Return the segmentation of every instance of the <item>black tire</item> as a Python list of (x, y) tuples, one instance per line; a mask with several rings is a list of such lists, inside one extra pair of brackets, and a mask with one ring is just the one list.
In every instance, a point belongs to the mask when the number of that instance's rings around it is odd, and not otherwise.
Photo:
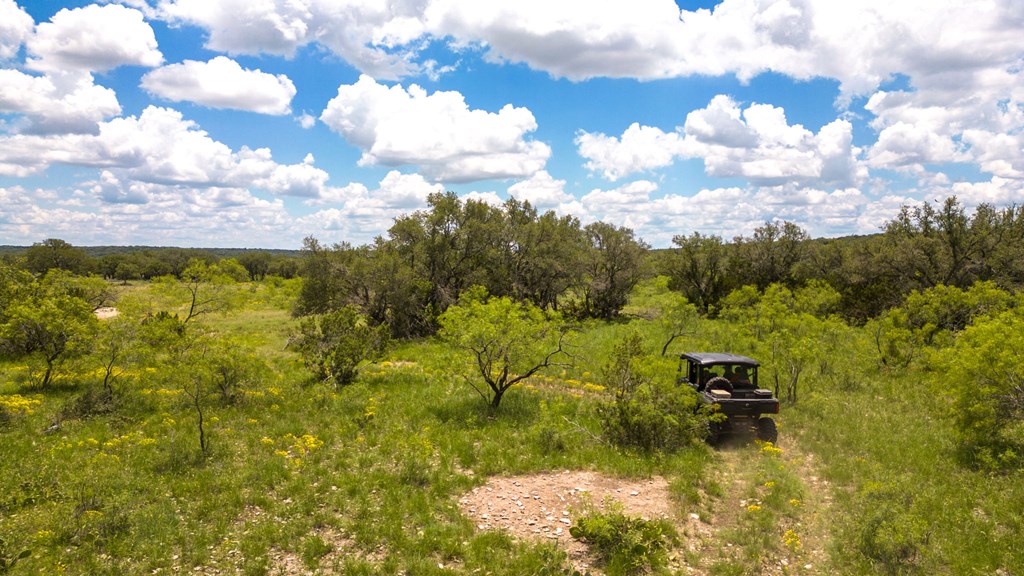
[(733, 387), (729, 380), (721, 376), (716, 376), (708, 381), (705, 387), (707, 391), (716, 389), (725, 391), (731, 394), (733, 391)]
[(718, 446), (722, 440), (724, 433), (724, 423), (711, 421), (707, 421), (707, 433), (706, 442), (711, 446)]
[(757, 423), (757, 435), (758, 439), (764, 442), (770, 442), (776, 445), (778, 436), (776, 424), (774, 420), (770, 418), (760, 418)]

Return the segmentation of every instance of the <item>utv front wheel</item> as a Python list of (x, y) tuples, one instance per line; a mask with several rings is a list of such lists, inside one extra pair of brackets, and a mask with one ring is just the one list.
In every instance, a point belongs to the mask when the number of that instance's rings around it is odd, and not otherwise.
[(760, 418), (757, 423), (757, 436), (759, 440), (766, 442), (777, 443), (777, 438), (778, 436), (776, 424), (774, 420), (770, 418)]

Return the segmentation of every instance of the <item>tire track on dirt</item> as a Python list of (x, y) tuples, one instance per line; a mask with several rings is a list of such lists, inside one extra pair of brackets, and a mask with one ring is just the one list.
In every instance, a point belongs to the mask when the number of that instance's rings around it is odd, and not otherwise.
[(712, 496), (702, 517), (706, 529), (698, 532), (698, 542), (691, 546), (689, 574), (700, 575), (716, 572), (774, 575), (830, 575), (827, 550), (829, 543), (829, 512), (833, 501), (831, 486), (820, 474), (813, 454), (804, 451), (789, 438), (783, 448), (754, 443), (748, 438), (736, 438), (719, 448), (717, 472), (711, 481)]

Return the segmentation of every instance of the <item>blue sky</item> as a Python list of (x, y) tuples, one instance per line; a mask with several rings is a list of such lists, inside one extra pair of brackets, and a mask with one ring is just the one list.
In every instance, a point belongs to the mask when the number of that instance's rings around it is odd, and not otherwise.
[(899, 1), (767, 0), (594, 2), (525, 0), (509, 3), (451, 0), (114, 0), (89, 2), (0, 0), (0, 244), (26, 245), (56, 236), (78, 245), (116, 244), (296, 248), (304, 236), (361, 244), (385, 233), (394, 217), (423, 208), (430, 192), (452, 190), (461, 196), (499, 203), (514, 195), (543, 209), (631, 227), (650, 244), (665, 248), (677, 234), (749, 235), (765, 221), (790, 220), (817, 236), (873, 233), (902, 206), (956, 195), (966, 206), (1019, 204), (1024, 193), (1024, 5), (1014, 0), (913, 0)]

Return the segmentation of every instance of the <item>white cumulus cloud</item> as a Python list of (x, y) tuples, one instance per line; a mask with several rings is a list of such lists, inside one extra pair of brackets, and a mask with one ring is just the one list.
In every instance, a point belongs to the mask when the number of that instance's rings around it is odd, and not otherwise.
[(243, 69), (236, 61), (220, 55), (207, 62), (189, 60), (150, 71), (142, 79), (141, 85), (147, 91), (161, 98), (175, 102), (190, 101), (207, 107), (236, 109), (274, 115), (290, 114), (290, 104), (297, 91), (293, 83), (286, 75), (275, 75), (256, 70)]
[(12, 0), (0, 0), (0, 61), (12, 58), (17, 54), (21, 46), (34, 30), (35, 22), (27, 13)]
[(429, 94), (418, 85), (387, 87), (364, 75), (354, 84), (340, 86), (336, 97), (329, 102), (319, 119), (349, 142), (363, 150), (360, 165), (418, 166), (421, 172), (437, 181), (464, 182), (493, 178), (516, 178), (532, 175), (543, 168), (551, 152), (547, 144), (526, 139), (537, 127), (534, 115), (527, 109), (506, 105), (496, 113), (470, 109), (460, 93), (453, 91), (440, 91)]
[(233, 189), (257, 188), (276, 194), (311, 198), (320, 195), (328, 178), (327, 173), (313, 165), (314, 159), (310, 154), (299, 164), (279, 164), (273, 160), (269, 149), (263, 148), (254, 150), (244, 147), (236, 152), (223, 143), (213, 139), (193, 122), (185, 119), (179, 111), (151, 106), (139, 115), (114, 119), (100, 124), (97, 135), (75, 134), (43, 136), (19, 134), (0, 138), (0, 175), (23, 176), (41, 173), (54, 163), (105, 168), (127, 183), (138, 182), (151, 184)]
[(515, 183), (508, 188), (508, 194), (520, 201), (526, 201), (539, 210), (543, 211), (551, 209), (556, 209), (574, 201), (575, 197), (565, 191), (566, 180), (554, 179), (546, 170), (541, 170), (527, 179)]
[(783, 109), (765, 104), (752, 104), (744, 109), (729, 96), (720, 95), (713, 98), (707, 107), (689, 113), (683, 126), (671, 132), (634, 123), (619, 137), (581, 132), (576, 137), (579, 154), (587, 160), (586, 167), (592, 171), (601, 171), (605, 178), (613, 181), (637, 172), (668, 166), (677, 159), (702, 158), (708, 175), (719, 177), (741, 177), (757, 185), (798, 184), (808, 186), (858, 185), (868, 175), (858, 158), (860, 150), (852, 145), (852, 126), (847, 120), (836, 120), (826, 125), (816, 134), (800, 125), (789, 125)]
[(680, 135), (674, 132), (666, 133), (657, 128), (632, 123), (620, 137), (608, 136), (602, 133), (590, 133), (583, 131), (577, 134), (575, 141), (580, 155), (588, 160), (584, 167), (591, 171), (600, 171), (605, 178), (614, 181), (630, 174), (669, 166), (680, 156), (684, 156), (684, 144)]
[(367, 2), (356, 0), (269, 0), (258, 2), (247, 0), (163, 0), (158, 7), (158, 14), (169, 21), (193, 24), (204, 28), (209, 35), (206, 45), (210, 49), (231, 54), (273, 54), (292, 57), (299, 48), (315, 42), (337, 54), (364, 72), (383, 79), (396, 79), (419, 69), (412, 61), (417, 50), (411, 43), (424, 33), (424, 25), (420, 16), (420, 3), (411, 1), (381, 2)]
[(109, 70), (124, 65), (135, 65), (153, 67), (161, 64), (164, 58), (159, 50), (153, 29), (144, 21), (143, 14), (137, 10), (114, 4), (101, 6), (93, 4), (81, 8), (63, 9), (56, 13), (49, 22), (38, 24), (34, 35), (26, 41), (30, 58), (27, 65), (34, 70), (49, 72), (76, 70), (96, 72)]
[(337, 188), (328, 188), (320, 199), (306, 202), (310, 204), (326, 204), (332, 206), (296, 220), (302, 230), (320, 231), (357, 245), (371, 242), (374, 237), (384, 234), (392, 226), (394, 218), (427, 208), (427, 199), (430, 194), (444, 192), (444, 186), (428, 182), (421, 174), (404, 174), (393, 169), (382, 179), (376, 189), (370, 190), (366, 185), (356, 182)]
[(98, 122), (121, 113), (121, 108), (113, 90), (94, 84), (93, 76), (89, 73), (50, 74), (43, 76), (33, 76), (17, 70), (0, 69), (0, 112), (24, 115), (28, 122), (23, 131), (50, 133), (79, 132), (96, 132)]

